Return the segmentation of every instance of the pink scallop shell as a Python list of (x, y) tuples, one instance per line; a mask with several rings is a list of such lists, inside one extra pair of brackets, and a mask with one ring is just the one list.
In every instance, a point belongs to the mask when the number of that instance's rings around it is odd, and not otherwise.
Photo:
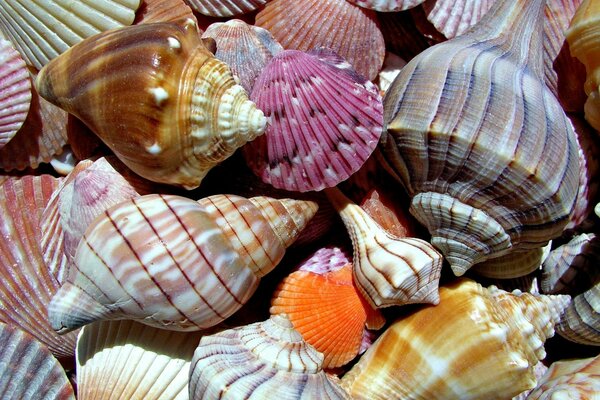
[(185, 0), (193, 9), (201, 14), (213, 17), (226, 17), (237, 16), (248, 13), (257, 9), (266, 4), (268, 0)]
[(496, 0), (428, 0), (423, 3), (422, 7), (427, 15), (427, 19), (434, 25), (436, 29), (449, 39), (462, 34), (472, 26), (477, 23), (493, 4)]
[(21, 127), (26, 119), (29, 109), (31, 101), (31, 82), (25, 62), (9, 41), (0, 39), (0, 148), (10, 141)]
[(256, 25), (268, 29), (284, 48), (306, 51), (321, 47), (329, 48), (347, 60), (361, 74), (371, 80), (375, 79), (383, 64), (385, 53), (385, 45), (377, 18), (377, 14), (373, 11), (358, 7), (344, 0), (271, 0), (266, 5), (256, 16)]
[(347, 0), (347, 1), (361, 7), (381, 12), (394, 12), (406, 10), (417, 6), (426, 0)]
[(356, 73), (348, 63), (330, 51), (318, 50), (306, 53), (294, 50), (287, 50), (274, 57), (257, 80), (251, 98), (270, 120), (266, 133), (244, 147), (244, 154), (249, 165), (262, 180), (278, 188), (294, 191), (319, 190), (337, 185), (359, 169), (375, 149), (382, 131), (383, 121), (383, 107), (381, 97), (375, 85)]

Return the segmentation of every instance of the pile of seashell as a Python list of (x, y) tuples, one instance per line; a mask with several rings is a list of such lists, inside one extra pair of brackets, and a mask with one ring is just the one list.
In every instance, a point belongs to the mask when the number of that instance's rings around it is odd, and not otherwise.
[(600, 141), (600, 0), (5, 0), (0, 3), (0, 307), (0, 398), (5, 399), (595, 399), (600, 398), (600, 206), (598, 192)]

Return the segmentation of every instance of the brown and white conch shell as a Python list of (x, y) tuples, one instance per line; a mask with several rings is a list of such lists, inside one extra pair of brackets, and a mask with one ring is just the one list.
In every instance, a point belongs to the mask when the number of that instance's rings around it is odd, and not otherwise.
[(478, 24), (465, 34), (425, 50), (404, 67), (384, 98), (384, 119), (388, 130), (382, 137), (385, 157), (403, 183), (412, 199), (410, 211), (430, 231), (432, 244), (442, 252), (456, 275), (463, 275), (473, 264), (517, 250), (525, 250), (542, 247), (561, 233), (567, 222), (577, 196), (579, 173), (576, 137), (570, 123), (559, 103), (544, 82), (542, 42), (543, 0), (498, 0)]
[(283, 257), (286, 250), (316, 211), (316, 203), (289, 199), (277, 200), (266, 197), (256, 197), (249, 199), (231, 195), (215, 195), (196, 201), (181, 196), (153, 194), (131, 199), (111, 207), (91, 223), (79, 245), (75, 257), (75, 269), (53, 298), (48, 308), (49, 319), (53, 328), (61, 333), (97, 320), (132, 319), (156, 327), (182, 331), (199, 330), (216, 325), (231, 315), (247, 302), (257, 288), (260, 278), (271, 271)]
[(554, 333), (554, 325), (569, 302), (569, 296), (544, 296), (518, 292), (508, 293), (493, 286), (486, 288), (471, 280), (461, 278), (446, 286), (440, 287), (440, 303), (435, 306), (427, 306), (397, 320), (386, 330), (342, 379), (342, 385), (356, 399), (388, 399), (392, 398), (433, 400), (438, 399), (450, 400), (489, 399), (507, 399), (535, 386), (534, 367), (545, 356), (544, 341)]
[(561, 322), (557, 325), (556, 330), (561, 336), (573, 342), (587, 345), (600, 346), (600, 282), (597, 282), (594, 286), (582, 293), (574, 297), (570, 305), (566, 310)]
[(599, 356), (583, 359), (575, 359), (563, 360), (554, 362), (540, 380), (538, 386), (531, 392), (527, 398), (529, 400), (558, 400), (562, 399), (579, 400), (590, 400), (597, 399), (600, 392), (600, 354)]
[(202, 337), (192, 359), (190, 370), (190, 399), (213, 399), (217, 398), (225, 400), (246, 399), (294, 399), (301, 400), (324, 399), (346, 399), (350, 398), (332, 377), (328, 376), (322, 369), (323, 355), (302, 339), (302, 335), (295, 330), (285, 314), (271, 316), (268, 320), (228, 330), (212, 335)]
[(138, 174), (152, 181), (178, 185), (190, 189), (196, 187), (211, 168), (231, 155), (239, 147), (264, 132), (267, 119), (247, 97), (243, 88), (235, 82), (227, 65), (216, 58), (200, 39), (195, 23), (189, 19), (175, 23), (143, 24), (114, 30), (97, 35), (74, 46), (43, 68), (36, 79), (36, 86), (42, 96), (78, 117), (110, 147), (121, 161)]

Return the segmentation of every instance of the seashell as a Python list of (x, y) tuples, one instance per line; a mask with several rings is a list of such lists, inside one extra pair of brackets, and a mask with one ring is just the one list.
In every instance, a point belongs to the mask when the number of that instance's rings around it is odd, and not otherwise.
[(360, 168), (375, 149), (382, 131), (383, 117), (383, 107), (381, 98), (375, 85), (357, 74), (347, 62), (332, 52), (321, 49), (306, 53), (295, 50), (286, 50), (275, 55), (257, 79), (251, 98), (270, 120), (265, 134), (243, 147), (243, 153), (248, 164), (263, 181), (281, 189), (305, 192), (334, 186), (346, 179)]
[(238, 196), (216, 195), (197, 201), (174, 195), (146, 195), (122, 202), (108, 209), (88, 227), (75, 253), (75, 268), (48, 306), (48, 315), (52, 326), (59, 334), (98, 320), (132, 319), (155, 327), (184, 331), (199, 330), (216, 325), (234, 313), (247, 301), (257, 288), (260, 278), (272, 270), (282, 258), (286, 250), (316, 211), (316, 203), (289, 199), (277, 200), (265, 197), (243, 198)]
[(68, 175), (75, 167), (78, 161), (75, 156), (69, 145), (66, 145), (61, 153), (57, 155), (49, 162), (52, 167), (56, 173), (62, 176)]
[(351, 259), (337, 246), (321, 248), (301, 264), (281, 282), (273, 295), (270, 311), (271, 314), (285, 314), (306, 342), (324, 355), (323, 368), (334, 368), (343, 366), (356, 357), (361, 348), (366, 329), (380, 329), (385, 323), (383, 316), (367, 304), (353, 282)]
[(192, 10), (184, 0), (141, 0), (133, 25), (144, 23), (173, 22), (184, 19), (188, 19), (197, 20)]
[(254, 11), (266, 4), (268, 0), (185, 0), (193, 9), (201, 14), (213, 17), (226, 17), (237, 16)]
[(197, 400), (218, 398), (225, 399), (346, 399), (350, 398), (333, 379), (322, 370), (323, 356), (310, 345), (306, 343), (284, 315), (274, 315), (268, 320), (228, 330), (212, 335), (202, 337), (192, 359), (190, 370), (190, 397)]
[(374, 11), (358, 7), (345, 0), (270, 0), (256, 16), (256, 25), (266, 29), (271, 32), (277, 41), (286, 49), (308, 51), (317, 48), (328, 48), (349, 62), (357, 72), (370, 80), (375, 79), (383, 64), (385, 53), (385, 46), (383, 37)]
[(582, 293), (574, 297), (560, 323), (556, 327), (556, 331), (563, 337), (573, 342), (587, 345), (600, 346), (600, 282), (596, 282), (594, 286)]
[(544, 1), (514, 1), (498, 0), (478, 24), (467, 33), (426, 50), (407, 64), (391, 86), (384, 101), (384, 119), (387, 129), (381, 140), (386, 158), (413, 199), (409, 211), (430, 231), (432, 244), (445, 255), (455, 275), (461, 275), (474, 264), (509, 253), (542, 247), (562, 232), (575, 203), (579, 173), (576, 138), (569, 121), (556, 99), (545, 85), (543, 79), (541, 15)]
[(487, 260), (474, 266), (473, 270), (477, 275), (497, 279), (507, 279), (523, 277), (535, 271), (539, 270), (543, 262), (547, 257), (551, 249), (551, 241), (548, 245), (541, 247), (524, 251), (517, 251), (501, 256)]
[(386, 231), (399, 237), (416, 237), (416, 229), (407, 209), (402, 209), (398, 207), (398, 203), (393, 203), (394, 199), (391, 194), (385, 191), (385, 188), (374, 188), (361, 201), (360, 206), (372, 219)]
[(100, 321), (81, 328), (77, 343), (77, 371), (78, 399), (126, 399), (163, 400), (188, 398), (188, 381), (190, 362), (201, 337), (200, 333), (183, 333), (154, 328), (131, 321)]
[(390, 13), (381, 13), (377, 14), (378, 19), (387, 50), (399, 56), (403, 59), (408, 61), (427, 48), (431, 45), (427, 38), (419, 31), (413, 18), (411, 11), (396, 12)]
[(28, 113), (31, 101), (31, 83), (28, 71), (24, 61), (20, 55), (13, 47), (9, 41), (0, 39), (0, 148), (10, 141), (21, 127), (25, 121)]
[(394, 12), (406, 10), (417, 6), (426, 0), (348, 0), (349, 2), (365, 8), (381, 12)]
[(342, 385), (354, 399), (462, 399), (507, 399), (535, 386), (534, 366), (545, 357), (544, 341), (554, 333), (553, 327), (570, 300), (568, 296), (556, 296), (534, 295), (517, 291), (508, 293), (493, 286), (486, 288), (471, 280), (462, 278), (440, 288), (440, 301), (438, 305), (424, 307), (396, 320), (365, 353), (358, 362), (342, 379)]
[(213, 38), (217, 45), (216, 57), (226, 63), (231, 69), (233, 75), (237, 77), (241, 86), (250, 94), (255, 81), (269, 61), (278, 53), (283, 51), (283, 47), (276, 41), (270, 32), (265, 29), (251, 25), (239, 19), (234, 19), (226, 22), (220, 22), (209, 25), (203, 34), (201, 38)]
[(592, 399), (596, 398), (600, 392), (600, 356), (583, 359), (574, 359), (554, 362), (549, 368), (545, 375), (541, 379), (537, 386), (526, 399), (532, 400), (571, 399)]
[(58, 361), (46, 347), (26, 332), (13, 326), (0, 323), (0, 366), (0, 395), (2, 399), (29, 400), (39, 399), (52, 400), (65, 400), (70, 399), (75, 400), (73, 389), (67, 378), (65, 371)]
[(431, 22), (436, 29), (449, 39), (459, 36), (466, 32), (469, 28), (476, 24), (491, 7), (496, 0), (464, 0), (460, 1), (438, 0), (429, 0), (422, 3), (422, 6), (427, 16), (427, 20)]
[(382, 69), (379, 73), (377, 79), (377, 85), (379, 89), (383, 96), (393, 81), (397, 76), (402, 68), (406, 65), (406, 61), (393, 53), (387, 52)]
[[(38, 75), (36, 83), (41, 95), (78, 117), (110, 147), (124, 164), (141, 176), (153, 181), (183, 186), (189, 189), (197, 187), (208, 170), (232, 154), (238, 148), (264, 131), (266, 120), (261, 112), (247, 98), (243, 88), (235, 83), (227, 66), (216, 58), (202, 43), (192, 21), (188, 20), (178, 23), (143, 24), (114, 30), (97, 35), (78, 44), (47, 65)], [(115, 103), (105, 101), (109, 96)]]
[(46, 309), (52, 295), (57, 291), (59, 286), (57, 281), (45, 265), (39, 244), (40, 235), (39, 226), (42, 213), (54, 190), (58, 187), (60, 180), (49, 175), (34, 176), (28, 175), (21, 178), (9, 178), (0, 187), (0, 213), (2, 220), (0, 227), (0, 235), (3, 239), (0, 243), (0, 322), (18, 326), (44, 344), (61, 362), (66, 363), (72, 358), (75, 346), (75, 335), (58, 336), (51, 328), (46, 316)]
[(590, 288), (590, 286), (600, 280), (600, 272), (597, 265), (600, 257), (600, 247), (599, 238), (593, 233), (587, 234), (583, 233), (575, 236), (568, 242), (551, 251), (549, 255), (543, 262), (543, 273), (540, 282), (541, 289), (544, 293), (557, 294), (578, 294)]
[[(534, 373), (537, 383), (542, 378), (548, 369), (548, 367), (541, 361), (539, 362), (538, 362), (534, 368)], [(524, 391), (517, 396), (513, 397), (512, 400), (526, 400), (528, 395), (532, 392), (533, 389), (532, 389)]]
[(571, 55), (581, 61), (585, 66), (587, 74), (587, 78), (584, 85), (584, 90), (588, 97), (584, 106), (585, 118), (595, 130), (600, 130), (600, 95), (599, 91), (600, 83), (596, 77), (597, 73), (595, 71), (597, 64), (596, 60), (598, 56), (598, 36), (600, 33), (598, 29), (598, 22), (600, 14), (600, 8), (596, 1), (583, 0), (577, 9), (573, 17), (569, 28), (565, 33), (570, 49)]
[(428, 242), (417, 238), (399, 238), (382, 229), (367, 213), (347, 198), (336, 187), (325, 191), (338, 212), (352, 240), (353, 252), (353, 274), (357, 285), (368, 302), (374, 307), (384, 307), (415, 303), (428, 303), (437, 304), (439, 300), (438, 287), (443, 258)]
[(0, 28), (16, 47), (27, 63), (39, 70), (51, 60), (85, 38), (89, 37), (104, 31), (122, 26), (130, 25), (134, 19), (136, 10), (139, 6), (141, 0), (78, 0), (74, 1), (54, 0), (8, 0), (0, 3)]

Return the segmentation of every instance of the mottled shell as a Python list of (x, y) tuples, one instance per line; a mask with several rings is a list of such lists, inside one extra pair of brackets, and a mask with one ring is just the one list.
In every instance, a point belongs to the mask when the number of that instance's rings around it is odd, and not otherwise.
[(557, 332), (563, 337), (573, 342), (587, 345), (600, 346), (600, 282), (596, 282), (594, 286), (582, 293), (574, 297), (571, 303), (567, 309), (563, 318), (560, 323), (556, 328)]
[(538, 385), (529, 395), (528, 400), (557, 400), (561, 399), (580, 400), (590, 400), (597, 399), (600, 392), (600, 355), (592, 358), (567, 360), (554, 362), (540, 381)]
[(195, 188), (212, 167), (231, 155), (239, 147), (263, 132), (266, 124), (263, 114), (249, 101), (243, 88), (236, 84), (227, 65), (217, 59), (201, 41), (193, 20), (185, 20), (178, 23), (143, 24), (110, 31), (90, 38), (73, 47), (45, 67), (37, 77), (36, 86), (42, 96), (78, 117), (107, 144), (121, 160), (136, 173), (153, 181)]
[(247, 199), (238, 196), (216, 195), (197, 201), (174, 195), (146, 195), (120, 203), (110, 208), (92, 222), (85, 233), (75, 255), (75, 268), (53, 299), (48, 308), (49, 319), (54, 329), (62, 333), (100, 319), (134, 319), (149, 325), (174, 330), (198, 330), (214, 326), (234, 313), (248, 300), (257, 288), (260, 278), (272, 270), (282, 258), (287, 248), (316, 211), (316, 203), (292, 200), (278, 200), (262, 197)]
[(57, 0), (8, 0), (0, 2), (0, 28), (10, 39), (28, 63), (39, 70), (52, 59), (83, 39), (107, 30), (129, 25), (133, 22), (136, 11), (140, 4), (140, 0), (75, 0), (71, 1)]
[(424, 2), (426, 0), (348, 0), (349, 2), (365, 8), (370, 9), (377, 11), (384, 12), (393, 12), (405, 10), (415, 7)]
[(77, 363), (76, 367), (78, 400), (92, 399), (99, 400), (183, 400), (188, 398), (188, 380), (190, 363), (201, 336), (199, 333), (183, 333), (154, 328), (132, 321), (101, 321), (85, 326), (80, 332), (77, 342)]
[(25, 63), (19, 53), (15, 50), (10, 42), (0, 38), (0, 148), (10, 141), (21, 127), (27, 116), (31, 101), (31, 81)]
[(202, 338), (192, 360), (190, 371), (190, 397), (197, 400), (218, 398), (226, 400), (241, 399), (280, 399), (284, 400), (301, 399), (346, 399), (350, 398), (337, 383), (322, 370), (323, 356), (310, 345), (306, 343), (284, 315), (275, 315), (268, 320), (228, 330)]
[(58, 361), (43, 344), (24, 331), (13, 326), (0, 323), (0, 368), (0, 398), (7, 400), (34, 400), (38, 399), (51, 400), (75, 400), (73, 389), (63, 368)]
[(386, 158), (412, 197), (411, 212), (430, 231), (432, 244), (442, 252), (456, 275), (461, 275), (475, 263), (515, 251), (542, 247), (563, 231), (576, 199), (579, 176), (577, 141), (570, 123), (559, 103), (544, 82), (542, 52), (543, 1), (514, 1), (498, 0), (480, 22), (466, 34), (432, 47), (411, 60), (401, 71), (384, 98), (384, 115), (387, 131), (382, 138)]
[(186, 0), (187, 3), (196, 11), (204, 15), (215, 17), (226, 17), (237, 16), (248, 13), (257, 9), (266, 4), (268, 0)]
[(545, 357), (544, 341), (554, 333), (553, 325), (560, 319), (560, 315), (569, 302), (568, 296), (538, 296), (517, 292), (509, 293), (493, 287), (487, 289), (472, 281), (462, 278), (440, 289), (440, 303), (435, 306), (427, 306), (395, 321), (366, 352), (359, 361), (342, 379), (342, 384), (355, 399), (457, 399), (507, 399), (535, 386), (534, 366)]

